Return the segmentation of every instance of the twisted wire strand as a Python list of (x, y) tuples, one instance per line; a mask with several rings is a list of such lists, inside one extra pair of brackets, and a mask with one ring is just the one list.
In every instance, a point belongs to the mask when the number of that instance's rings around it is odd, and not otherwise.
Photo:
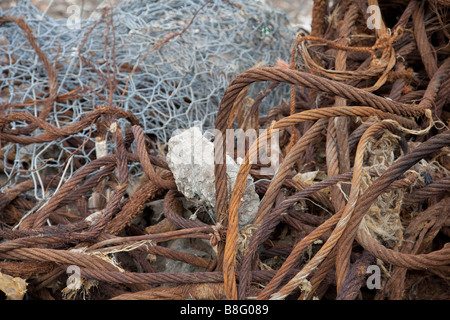
[[(445, 199), (441, 201), (423, 211), (413, 219), (405, 230), (406, 240), (405, 238), (399, 251), (404, 253), (415, 254), (424, 250), (423, 247), (435, 237), (447, 218), (450, 211), (446, 207)], [(389, 299), (402, 299), (405, 291), (405, 277), (408, 269), (395, 266), (393, 267), (392, 276), (388, 280), (383, 291), (384, 296), (389, 293)]]
[(45, 130), (44, 133), (29, 137), (25, 136), (18, 136), (17, 134), (0, 132), (0, 138), (3, 140), (16, 143), (26, 144), (48, 142), (52, 141), (58, 138), (69, 136), (77, 133), (82, 130), (101, 116), (106, 115), (113, 115), (120, 118), (128, 118), (132, 124), (139, 125), (138, 119), (132, 113), (113, 107), (102, 107), (88, 113), (79, 121), (60, 128), (54, 126), (43, 120), (28, 113), (16, 112), (0, 117), (0, 129), (2, 129), (13, 121), (21, 120), (28, 121)]
[(415, 203), (422, 202), (431, 198), (432, 197), (438, 197), (448, 192), (450, 188), (450, 175), (439, 180), (427, 185), (424, 187), (404, 196), (403, 201), (403, 205), (410, 205)]
[(5, 252), (0, 253), (0, 257), (3, 259), (26, 260), (34, 260), (48, 262), (54, 262), (67, 265), (75, 265), (99, 270), (114, 271), (118, 270), (116, 266), (98, 257), (72, 251), (50, 249), (32, 248), (18, 248), (20, 249), (15, 249)]
[(160, 175), (156, 173), (156, 172), (152, 164), (148, 155), (145, 143), (145, 136), (143, 131), (140, 126), (134, 125), (131, 129), (134, 135), (137, 146), (139, 159), (144, 171), (150, 180), (154, 182), (157, 186), (163, 189), (176, 189), (177, 187), (173, 179), (169, 180), (162, 179)]

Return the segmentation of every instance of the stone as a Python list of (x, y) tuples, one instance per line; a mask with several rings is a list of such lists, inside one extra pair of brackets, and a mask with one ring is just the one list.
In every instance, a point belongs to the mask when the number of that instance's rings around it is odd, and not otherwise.
[[(174, 134), (169, 140), (168, 145), (168, 152), (166, 158), (168, 164), (174, 176), (178, 190), (188, 199), (206, 207), (215, 220), (214, 208), (216, 200), (215, 196), (214, 153), (214, 144), (203, 136), (199, 127), (195, 126)], [(248, 174), (246, 188), (239, 211), (239, 226), (242, 227), (253, 222), (259, 207), (260, 200), (255, 190), (253, 178)], [(240, 166), (228, 154), (226, 157), (228, 186), (229, 190), (228, 195), (230, 198)]]

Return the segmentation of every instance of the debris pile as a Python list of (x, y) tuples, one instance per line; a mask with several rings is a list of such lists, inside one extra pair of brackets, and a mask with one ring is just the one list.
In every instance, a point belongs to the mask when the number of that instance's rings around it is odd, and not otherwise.
[[(249, 15), (261, 2), (215, 1), (188, 4), (181, 8), (190, 14), (175, 16), (161, 6), (157, 19), (143, 19), (153, 2), (129, 1), (114, 9), (105, 9), (101, 19), (91, 23), (84, 45), (45, 51), (55, 44), (30, 27), (31, 20), (9, 14), (0, 17), (0, 71), (7, 84), (1, 87), (0, 139), (5, 177), (0, 195), (0, 289), (11, 299), (317, 299), (340, 300), (418, 299), (449, 300), (448, 283), (450, 260), (450, 130), (450, 58), (449, 1), (402, 0), (314, 1), (310, 34), (300, 31), (284, 43), (281, 23), (274, 23), (270, 15), (253, 20)], [(201, 58), (201, 44), (212, 44), (204, 34), (191, 54), (181, 50), (182, 43), (190, 45), (188, 34), (203, 32), (195, 23), (219, 29), (226, 19), (223, 15), (208, 21), (206, 12), (219, 12), (218, 6), (226, 6), (243, 25), (233, 40), (246, 35), (255, 39), (228, 49), (224, 39), (215, 39), (219, 44), (211, 71), (189, 79), (190, 86), (174, 79), (172, 88), (161, 89), (154, 76), (178, 71)], [(247, 137), (230, 148), (236, 137), (226, 133), (239, 131), (259, 133), (256, 139)], [(117, 14), (125, 14), (129, 8), (143, 14), (142, 19), (117, 21)], [(118, 45), (126, 37), (142, 37), (141, 46), (131, 48)], [(275, 56), (265, 55), (262, 66), (250, 52), (268, 52), (276, 45)], [(250, 64), (243, 70), (226, 60), (237, 55)], [(221, 93), (216, 82), (206, 80), (222, 74), (226, 90)], [(120, 60), (126, 50), (136, 53), (134, 61)], [(26, 50), (32, 59), (20, 60), (14, 51)], [(21, 45), (10, 42), (18, 37), (8, 36), (22, 32)], [(77, 60), (69, 67), (61, 61), (70, 57)], [(264, 31), (260, 38), (247, 34), (253, 30)], [(164, 106), (159, 106), (157, 93), (165, 95)], [(213, 115), (213, 126), (203, 119), (205, 115)], [(211, 138), (200, 128), (216, 130)], [(70, 34), (51, 34), (67, 40)], [(77, 83), (78, 73), (85, 82)], [(219, 99), (216, 108), (211, 97)], [(158, 90), (145, 97), (147, 90)], [(260, 156), (267, 155), (270, 164)]]

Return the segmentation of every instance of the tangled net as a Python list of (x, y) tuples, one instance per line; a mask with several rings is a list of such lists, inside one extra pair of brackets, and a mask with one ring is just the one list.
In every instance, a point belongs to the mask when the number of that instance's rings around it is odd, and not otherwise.
[[(285, 48), (292, 53), (287, 61), (265, 60), (274, 67), (257, 66), (251, 58), (249, 69), (240, 72), (228, 85), (222, 96), (213, 126), (225, 136), (226, 129), (265, 129), (249, 147), (232, 190), (227, 185), (226, 164), (215, 163), (216, 222), (180, 193), (165, 159), (163, 124), (158, 106), (139, 109), (140, 92), (156, 85), (147, 70), (133, 60), (127, 68), (117, 56), (124, 48), (107, 49), (112, 43), (92, 43), (85, 55), (104, 58), (103, 64), (91, 65), (81, 50), (77, 57), (92, 78), (82, 86), (74, 80), (60, 93), (57, 85), (70, 74), (57, 68), (60, 57), (70, 56), (70, 51), (59, 50), (49, 58), (40, 48), (23, 18), (0, 16), (1, 25), (23, 30), (32, 48), (27, 49), (41, 60), (46, 85), (29, 101), (37, 75), (21, 78), (19, 72), (5, 91), (12, 97), (12, 89), (23, 97), (4, 102), (0, 119), (0, 134), (5, 171), (10, 172), (0, 197), (0, 260), (0, 278), (17, 292), (12, 298), (49, 299), (331, 299), (449, 299), (448, 282), (450, 261), (449, 230), (450, 139), (449, 122), (450, 77), (448, 1), (361, 1), (318, 1), (314, 3), (310, 35), (298, 33)], [(280, 130), (279, 168), (274, 175), (260, 175), (261, 164), (249, 163), (274, 130)], [(261, 202), (254, 222), (240, 230), (237, 219), (249, 173), (253, 178)], [(14, 163), (33, 162), (37, 154), (34, 148), (51, 148), (69, 145), (58, 161), (65, 164), (52, 173), (50, 159), (40, 161), (47, 175), (36, 177), (37, 166), (10, 171)], [(161, 30), (151, 52), (163, 61), (172, 40), (186, 41), (182, 32), (195, 31), (194, 22), (184, 24), (186, 31)], [(189, 101), (177, 83), (167, 94), (174, 100), (195, 104), (199, 96), (219, 93), (213, 82), (199, 87), (193, 78)], [(199, 121), (214, 108), (207, 104), (177, 113)], [(237, 14), (249, 8), (241, 2), (209, 1), (200, 10), (226, 4)], [(367, 270), (374, 266), (382, 270), (377, 290), (367, 287)], [(113, 34), (121, 29), (113, 24), (111, 11), (105, 10), (103, 34)], [(376, 29), (369, 28), (370, 6), (378, 6), (381, 12)], [(75, 266), (82, 278), (80, 286), (74, 288), (68, 280), (68, 270)], [(215, 154), (225, 156), (226, 140), (215, 139)], [(271, 99), (265, 112), (262, 103), (266, 96), (280, 94), (282, 103)], [(224, 70), (233, 66), (221, 66), (222, 51), (218, 50), (215, 66)], [(2, 65), (9, 63), (13, 56), (2, 57)], [(46, 159), (43, 149), (37, 149), (41, 158)], [(113, 11), (124, 12), (126, 4)], [(251, 92), (258, 83), (263, 89)], [(83, 102), (92, 109), (80, 109)], [(132, 170), (142, 168), (142, 176)], [(147, 46), (137, 52), (149, 52)], [(168, 67), (164, 63), (153, 70)], [(185, 7), (191, 14), (194, 7)]]

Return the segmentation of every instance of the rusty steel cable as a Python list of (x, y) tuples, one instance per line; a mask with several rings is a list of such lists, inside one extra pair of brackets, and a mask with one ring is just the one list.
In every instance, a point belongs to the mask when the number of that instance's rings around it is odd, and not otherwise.
[(420, 189), (417, 190), (412, 193), (405, 196), (403, 202), (405, 205), (410, 204), (421, 202), (436, 196), (436, 197), (445, 194), (450, 188), (450, 177), (443, 177), (442, 179), (433, 182)]
[(372, 134), (377, 131), (379, 127), (383, 127), (386, 122), (380, 122), (371, 126), (363, 135), (358, 145), (355, 157), (355, 162), (353, 170), (353, 174), (351, 188), (347, 203), (335, 228), (325, 244), (322, 247), (319, 251), (297, 275), (287, 284), (277, 292), (273, 294), (271, 298), (276, 299), (281, 299), (285, 297), (296, 287), (315, 269), (316, 269), (336, 245), (346, 228), (348, 221), (350, 221), (359, 195), (360, 190), (362, 167), (363, 157)]
[(159, 188), (166, 189), (176, 189), (176, 183), (172, 180), (165, 180), (161, 179), (161, 176), (156, 173), (154, 168), (150, 160), (145, 144), (145, 139), (144, 133), (141, 127), (137, 126), (133, 126), (131, 129), (134, 135), (137, 146), (139, 159), (145, 173), (146, 173), (150, 180), (154, 182)]
[[(450, 212), (446, 206), (445, 201), (440, 201), (423, 212), (410, 223), (405, 231), (405, 233), (408, 237), (400, 249), (400, 252), (416, 254), (424, 247), (424, 242), (430, 242), (437, 234), (437, 232), (442, 226)], [(390, 291), (391, 298), (395, 300), (399, 300), (403, 298), (403, 294), (405, 286), (405, 282), (406, 274), (408, 269), (395, 266), (393, 269), (392, 275), (385, 287), (383, 291), (383, 294)], [(420, 223), (427, 225), (421, 229), (417, 227)]]
[[(249, 154), (255, 154), (260, 139), (265, 141), (264, 136), (270, 134), (270, 130), (281, 129), (293, 124), (303, 121), (325, 118), (334, 115), (367, 115), (376, 114), (382, 117), (386, 116), (385, 114), (369, 107), (331, 107), (327, 108), (310, 110), (295, 114), (280, 120), (273, 124), (270, 129), (263, 132), (253, 144), (246, 156), (244, 161), (239, 170), (238, 177), (231, 196), (229, 213), (228, 218), (228, 223), (227, 240), (225, 250), (224, 271), (225, 279), (230, 281), (230, 291), (226, 291), (229, 297), (237, 298), (237, 294), (234, 277), (235, 277), (235, 261), (237, 237), (238, 236), (237, 227), (237, 213), (242, 197), (244, 187), (237, 183), (244, 180), (238, 178), (248, 175), (250, 169), (249, 158)], [(217, 183), (218, 183), (216, 179), (216, 189), (218, 193)], [(377, 126), (375, 130), (379, 130)], [(359, 158), (362, 158), (362, 153)], [(217, 179), (220, 181), (227, 182)]]

